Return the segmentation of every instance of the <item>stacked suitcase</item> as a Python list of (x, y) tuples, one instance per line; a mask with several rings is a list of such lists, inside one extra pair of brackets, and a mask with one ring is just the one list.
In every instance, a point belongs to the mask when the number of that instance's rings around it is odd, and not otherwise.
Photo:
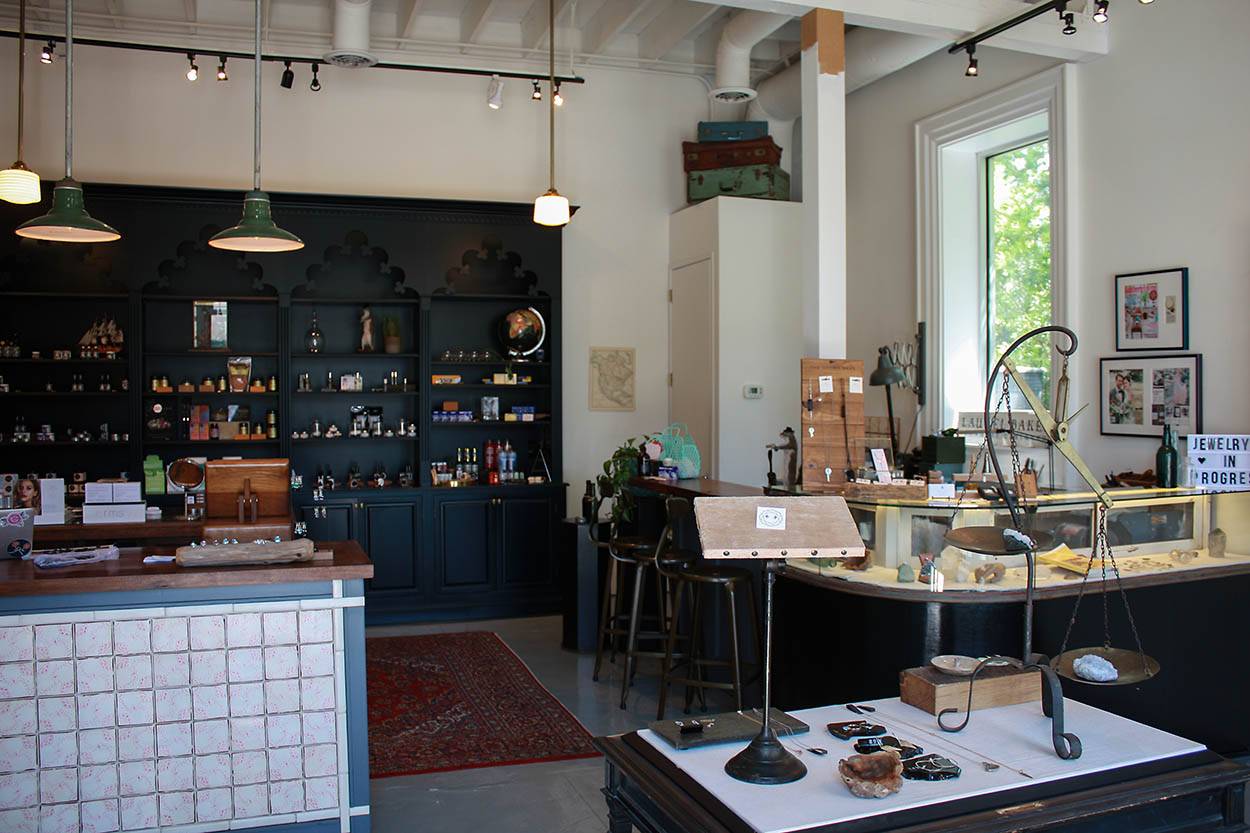
[(720, 195), (728, 195), (779, 200), (789, 200), (789, 174), (780, 168), (781, 149), (768, 134), (767, 121), (745, 121), (741, 122), (699, 122), (697, 142), (683, 142), (683, 162), (687, 178), (687, 199), (691, 204)]

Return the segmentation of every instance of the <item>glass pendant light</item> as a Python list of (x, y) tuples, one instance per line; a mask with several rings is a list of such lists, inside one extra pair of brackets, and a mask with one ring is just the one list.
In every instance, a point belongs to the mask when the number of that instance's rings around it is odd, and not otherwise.
[(18, 235), (27, 238), (63, 242), (93, 243), (115, 241), (121, 236), (115, 229), (89, 216), (84, 207), (82, 185), (72, 178), (72, 137), (73, 41), (72, 32), (73, 0), (66, 0), (66, 96), (65, 177), (56, 183), (53, 194), (53, 207), (47, 214), (24, 223), (15, 230)]
[(554, 0), (549, 0), (550, 29), (549, 34), (549, 71), (550, 89), (554, 92), (549, 98), (549, 146), (550, 158), (549, 162), (550, 180), (549, 190), (535, 200), (533, 218), (534, 222), (543, 225), (556, 227), (566, 225), (570, 219), (569, 200), (557, 191), (555, 185), (555, 98), (554, 49), (555, 26)]
[(243, 217), (237, 225), (218, 233), (208, 241), (210, 246), (221, 249), (250, 252), (282, 252), (302, 249), (304, 244), (297, 236), (276, 226), (271, 216), (269, 195), (261, 189), (260, 167), (261, 149), (261, 0), (255, 0), (255, 36), (254, 133), (254, 174), (253, 189), (244, 196)]
[(17, 159), (12, 166), (0, 172), (0, 199), (17, 204), (29, 204), (38, 202), (41, 198), (39, 177), (22, 162), (23, 146), (24, 78), (25, 40), (25, 0), (21, 0), (19, 15), (18, 85), (17, 140)]

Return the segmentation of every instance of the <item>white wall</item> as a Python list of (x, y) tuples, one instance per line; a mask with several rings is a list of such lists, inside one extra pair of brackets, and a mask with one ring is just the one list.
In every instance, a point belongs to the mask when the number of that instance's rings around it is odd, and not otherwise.
[[(667, 216), (685, 202), (679, 141), (694, 139), (696, 122), (708, 112), (705, 87), (693, 78), (587, 68), (585, 85), (564, 85), (567, 104), (557, 115), (557, 186), (580, 208), (563, 237), (565, 478), (570, 484), (570, 512), (576, 508), (582, 480), (589, 478), (622, 439), (667, 425)], [(487, 78), (396, 71), (321, 69), (322, 92), (310, 93), (308, 68), (299, 68), (294, 90), (279, 88), (280, 64), (264, 65), (264, 186), (279, 191), (530, 202), (547, 187), (547, 108), (529, 101), (529, 84), (507, 80), (504, 108), (494, 112), (485, 106)], [(75, 175), (80, 181), (239, 189), (250, 187), (252, 159), (252, 62), (230, 62), (228, 84), (213, 79), (210, 56), (200, 56), (201, 81), (185, 81), (185, 57), (75, 46)], [(46, 179), (59, 179), (63, 170), (63, 65), (42, 66), (28, 43), (25, 162)], [(619, 413), (589, 412), (587, 350), (590, 345), (637, 347), (637, 411)], [(16, 109), (14, 85), (0, 84), (0, 155), (13, 155), (10, 135)], [(0, 66), (12, 67), (17, 41), (0, 43)]]
[[(1112, 290), (1113, 274), (1176, 266), (1190, 267), (1191, 351), (1204, 354), (1206, 431), (1246, 431), (1250, 389), (1244, 365), (1250, 346), (1244, 311), (1250, 307), (1250, 161), (1244, 145), (1250, 130), (1250, 103), (1243, 86), (1250, 73), (1250, 50), (1245, 49), (1244, 32), (1250, 29), (1250, 5), (1241, 0), (1205, 0), (1185, 3), (1117, 4), (1112, 8), (1111, 55), (1078, 67), (1072, 198), (1082, 224), (1069, 298), (1070, 321), (1082, 341), (1073, 373), (1073, 403), (1096, 403), (1098, 358), (1114, 355)], [(939, 53), (848, 97), (848, 229), (850, 356), (870, 356), (878, 345), (910, 334), (915, 322), (915, 178), (913, 162), (914, 121), (1046, 68), (1050, 60), (997, 50), (979, 50), (981, 78), (964, 79), (962, 58)], [(1095, 473), (1152, 467), (1156, 440), (1099, 436), (1096, 406), (1073, 423), (1074, 440)]]

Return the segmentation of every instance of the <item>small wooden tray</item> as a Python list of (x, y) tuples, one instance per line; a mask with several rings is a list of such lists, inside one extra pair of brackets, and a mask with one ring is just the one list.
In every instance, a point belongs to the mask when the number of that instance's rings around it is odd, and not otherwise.
[[(735, 712), (706, 715), (689, 715), (677, 719), (684, 722), (696, 719), (701, 723), (715, 722), (709, 727), (699, 732), (682, 734), (676, 720), (660, 720), (649, 723), (647, 727), (677, 749), (688, 749), (720, 744), (738, 742), (744, 743), (756, 737), (761, 731), (760, 716), (749, 711), (744, 714)], [(802, 734), (811, 730), (807, 724), (773, 707), (770, 711), (774, 730), (779, 737)]]

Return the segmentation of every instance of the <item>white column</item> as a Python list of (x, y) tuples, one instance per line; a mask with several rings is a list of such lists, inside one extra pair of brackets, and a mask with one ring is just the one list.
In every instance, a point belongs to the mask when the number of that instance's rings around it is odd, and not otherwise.
[(842, 12), (817, 9), (802, 17), (802, 57), (801, 61), (803, 229), (802, 281), (804, 357), (846, 358), (846, 167), (844, 24)]

